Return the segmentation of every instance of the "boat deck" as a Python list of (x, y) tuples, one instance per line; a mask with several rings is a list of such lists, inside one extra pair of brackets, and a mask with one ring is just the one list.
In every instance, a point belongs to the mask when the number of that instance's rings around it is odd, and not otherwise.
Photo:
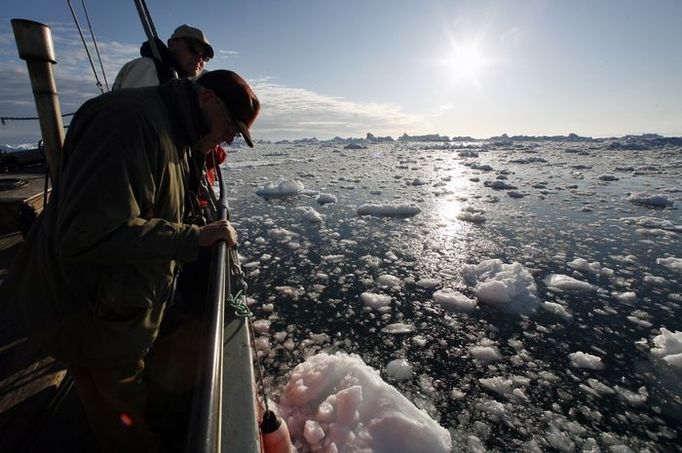
[[(76, 392), (63, 364), (40, 352), (23, 334), (17, 310), (12, 307), (11, 295), (3, 293), (0, 285), (0, 452), (98, 452), (99, 448), (88, 424)], [(152, 357), (148, 358), (148, 371), (150, 398), (148, 410), (154, 415), (159, 424), (154, 428), (161, 436), (163, 451), (183, 451), (196, 375), (185, 371), (196, 369), (199, 351), (205, 348), (200, 321), (202, 313), (189, 313), (174, 308), (169, 309)], [(19, 231), (0, 236), (0, 281), (4, 280), (11, 264), (23, 241)]]
[[(78, 451), (98, 451), (97, 447), (91, 434), (75, 392), (69, 391), (69, 380), (63, 365), (38, 350), (24, 335), (16, 312), (11, 305), (11, 295), (3, 294), (0, 300), (0, 452), (74, 451), (74, 446), (79, 446)], [(23, 241), (19, 231), (0, 236), (0, 280), (4, 280), (10, 265)]]

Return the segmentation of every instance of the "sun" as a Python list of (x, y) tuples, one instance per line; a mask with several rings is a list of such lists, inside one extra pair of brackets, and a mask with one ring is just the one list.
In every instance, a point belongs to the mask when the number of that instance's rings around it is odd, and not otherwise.
[(443, 61), (447, 75), (453, 82), (458, 83), (465, 82), (477, 85), (480, 83), (480, 79), (486, 69), (490, 64), (490, 60), (483, 49), (475, 43), (453, 43), (448, 55)]

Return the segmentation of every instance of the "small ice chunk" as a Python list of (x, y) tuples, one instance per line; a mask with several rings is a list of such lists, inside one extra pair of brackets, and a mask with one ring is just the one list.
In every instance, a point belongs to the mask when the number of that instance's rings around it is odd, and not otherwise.
[(410, 333), (415, 330), (414, 326), (408, 324), (400, 323), (393, 323), (386, 326), (381, 331), (388, 334), (401, 334)]
[(618, 293), (614, 293), (614, 297), (620, 301), (625, 303), (630, 304), (634, 303), (636, 300), (636, 293), (631, 291), (627, 291), (629, 292)]
[(566, 275), (560, 274), (550, 274), (542, 281), (548, 286), (562, 291), (585, 292), (597, 290), (595, 286), (583, 281), (578, 280)]
[(565, 319), (571, 319), (572, 317), (571, 313), (562, 305), (558, 303), (546, 301), (542, 305), (543, 308), (552, 313)]
[(658, 194), (654, 194), (647, 192), (636, 192), (638, 193), (633, 193), (628, 197), (628, 201), (633, 203), (638, 204), (655, 207), (665, 208), (673, 205), (673, 202), (663, 195)]
[(376, 283), (380, 286), (391, 287), (400, 287), (402, 282), (398, 277), (388, 274), (384, 274), (379, 276)]
[(310, 444), (318, 444), (325, 437), (325, 433), (322, 427), (317, 421), (313, 420), (308, 420), (305, 422), (304, 433), (304, 437), (306, 441)]
[(613, 270), (607, 268), (603, 268), (599, 262), (589, 262), (582, 258), (577, 258), (568, 264), (572, 267), (582, 272), (589, 272), (598, 275), (613, 276)]
[(597, 379), (589, 378), (587, 381), (589, 386), (594, 390), (600, 394), (614, 394), (615, 392), (612, 388), (603, 383)]
[(669, 269), (678, 271), (682, 272), (682, 258), (672, 257), (666, 258), (658, 258), (656, 261), (657, 263), (666, 267)]
[(648, 399), (649, 395), (645, 387), (643, 386), (639, 388), (637, 393), (617, 385), (613, 387), (619, 398), (625, 402), (633, 406), (640, 406), (644, 404)]
[(673, 332), (663, 327), (662, 327), (659, 334), (653, 340), (655, 346), (650, 351), (652, 355), (665, 361), (670, 366), (682, 372), (682, 331), (677, 331)]
[(413, 377), (414, 373), (412, 367), (407, 360), (403, 359), (395, 359), (386, 364), (386, 373), (388, 377), (395, 381), (401, 381), (409, 379)]
[(571, 366), (575, 368), (582, 368), (596, 370), (604, 369), (604, 365), (600, 357), (584, 352), (579, 351), (574, 353), (568, 354), (571, 361)]
[(392, 217), (406, 217), (413, 216), (420, 213), (421, 209), (414, 203), (393, 203), (391, 204), (363, 204), (357, 208), (357, 215), (385, 216)]
[(256, 194), (263, 197), (285, 197), (300, 194), (304, 189), (304, 185), (300, 181), (294, 180), (281, 180), (277, 183), (273, 183), (269, 182), (257, 189)]
[(514, 391), (528, 385), (530, 381), (529, 379), (518, 376), (512, 376), (508, 378), (497, 376), (490, 378), (483, 378), (479, 379), (479, 383), (485, 388), (511, 400), (521, 400), (526, 399), (525, 394), (516, 392)]
[(344, 255), (325, 255), (321, 256), (322, 260), (329, 263), (340, 263), (344, 261), (345, 257)]
[(268, 320), (257, 320), (253, 322), (253, 328), (255, 333), (259, 335), (263, 335), (268, 333), (269, 331), (270, 326), (271, 322)]
[(484, 362), (491, 362), (503, 359), (497, 347), (493, 346), (473, 346), (469, 351), (473, 358), (479, 361)]
[(483, 215), (483, 211), (478, 211), (474, 208), (470, 206), (465, 206), (460, 212), (457, 216), (457, 219), (460, 220), (478, 224), (482, 223), (486, 221), (486, 217)]
[(449, 288), (445, 288), (434, 292), (433, 297), (434, 301), (450, 311), (467, 312), (473, 311), (477, 305), (476, 301), (453, 289)]
[(420, 288), (429, 289), (435, 288), (439, 286), (440, 284), (439, 280), (427, 278), (424, 278), (417, 281), (416, 285), (420, 287)]
[(308, 207), (304, 207), (303, 212), (303, 218), (313, 223), (319, 224), (322, 223), (323, 219), (322, 215), (315, 210), (315, 209)]
[(530, 272), (518, 263), (507, 264), (498, 259), (492, 259), (481, 262), (477, 265), (466, 265), (463, 270), (464, 277), (468, 284), (474, 286), (474, 291), (479, 301), (492, 305), (505, 312), (520, 314), (527, 314), (533, 311), (538, 303), (536, 284)]
[(333, 203), (337, 202), (337, 198), (335, 195), (327, 193), (321, 193), (316, 197), (316, 201), (320, 204), (323, 205), (329, 203)]
[(369, 307), (375, 310), (378, 310), (386, 308), (390, 305), (391, 301), (391, 297), (387, 295), (380, 294), (368, 292), (363, 292), (360, 297), (365, 306)]

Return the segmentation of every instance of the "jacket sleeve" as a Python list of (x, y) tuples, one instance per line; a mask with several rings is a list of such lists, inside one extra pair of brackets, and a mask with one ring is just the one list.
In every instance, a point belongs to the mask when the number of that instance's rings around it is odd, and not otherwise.
[(174, 260), (184, 262), (196, 259), (199, 251), (199, 227), (180, 223), (183, 203), (183, 160), (179, 159), (169, 136), (160, 131), (143, 115), (129, 110), (102, 114), (90, 124), (77, 124), (73, 131), (76, 140), (68, 140), (65, 145), (68, 161), (60, 177), (64, 183), (58, 185), (59, 212), (56, 231), (56, 248), (61, 259), (72, 262), (108, 264), (140, 263), (145, 261)]
[(159, 85), (159, 78), (157, 72), (156, 66), (152, 58), (144, 57), (140, 57), (125, 64), (118, 73), (112, 87), (112, 91), (127, 88), (139, 88)]

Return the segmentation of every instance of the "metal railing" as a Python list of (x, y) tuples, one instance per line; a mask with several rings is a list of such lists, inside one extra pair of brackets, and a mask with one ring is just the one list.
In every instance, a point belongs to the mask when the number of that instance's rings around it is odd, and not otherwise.
[[(186, 452), (213, 453), (223, 451), (254, 453), (261, 451), (259, 430), (257, 418), (257, 403), (250, 334), (246, 318), (236, 316), (232, 310), (226, 310), (226, 301), (232, 298), (234, 289), (232, 269), (239, 265), (237, 252), (229, 249), (226, 242), (221, 241), (214, 247), (208, 296), (208, 310), (204, 319), (204, 326), (208, 340), (206, 357), (201, 362), (201, 367), (195, 391)], [(228, 212), (222, 175), (218, 167), (217, 171), (220, 188), (218, 207), (219, 219), (228, 220)], [(223, 367), (225, 362), (229, 363), (229, 372), (223, 373)]]

